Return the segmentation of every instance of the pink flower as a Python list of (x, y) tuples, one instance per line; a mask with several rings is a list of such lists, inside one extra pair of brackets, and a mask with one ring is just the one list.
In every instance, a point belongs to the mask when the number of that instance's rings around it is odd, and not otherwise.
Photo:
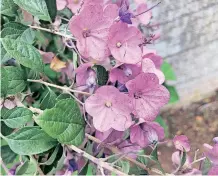
[[(144, 51), (143, 54), (143, 59), (148, 58), (154, 62), (152, 63), (154, 63), (156, 68), (160, 70), (161, 66), (163, 63), (163, 58), (155, 53), (151, 53), (155, 51), (152, 50), (148, 50), (146, 51)], [(145, 48), (144, 49), (146, 50)]]
[(112, 86), (102, 86), (92, 95), (85, 101), (85, 108), (88, 114), (92, 116), (93, 118), (93, 124), (96, 129), (101, 132), (104, 132), (112, 128), (118, 131), (124, 131), (132, 125), (132, 122), (130, 114), (132, 112), (131, 103), (131, 102), (128, 96), (120, 92), (119, 91), (119, 90)]
[(178, 135), (180, 136), (175, 136), (173, 140), (173, 141), (175, 148), (181, 151), (185, 150), (187, 152), (191, 151), (190, 150), (190, 146), (189, 141), (187, 137), (188, 136), (182, 135)]
[[(141, 148), (140, 146), (131, 143), (130, 140), (125, 140), (123, 139), (124, 135), (124, 132), (118, 131), (111, 129), (105, 132), (101, 132), (97, 131), (96, 130), (95, 137), (99, 139), (103, 142), (107, 144), (113, 145), (117, 147), (123, 154), (128, 154), (129, 157), (135, 158), (138, 156), (135, 153), (139, 151)], [(104, 150), (104, 154), (105, 153), (109, 155), (111, 152), (107, 150)]]
[(169, 99), (170, 96), (168, 91), (164, 86), (160, 85), (159, 86), (159, 81), (156, 75), (152, 73), (141, 73), (134, 79), (127, 82), (126, 86), (129, 92), (129, 95), (132, 99), (134, 108), (138, 117), (142, 118), (147, 121), (152, 121), (155, 119), (159, 112), (161, 107), (166, 104), (168, 103)]
[[(147, 25), (150, 21), (152, 16), (152, 12), (150, 11), (149, 11), (145, 13), (142, 12), (144, 12), (148, 9), (147, 5), (146, 3), (142, 3), (140, 4), (139, 4), (136, 10), (135, 15), (137, 15), (136, 18), (133, 18), (133, 22), (137, 23), (141, 23), (145, 25)], [(138, 15), (139, 14), (140, 14), (142, 15)], [(143, 13), (143, 14), (141, 14), (141, 13)]]
[[(176, 168), (177, 167), (181, 164), (182, 153), (179, 151), (177, 151), (173, 153), (172, 156), (172, 161)], [(183, 166), (185, 168), (189, 168), (190, 170), (192, 161), (191, 157), (186, 154), (186, 160)]]
[(141, 71), (141, 67), (137, 65), (128, 64), (124, 64), (116, 68), (113, 68), (110, 72), (109, 78), (112, 83), (113, 81), (113, 83), (117, 81), (122, 84), (124, 84), (128, 81), (134, 79), (136, 75), (137, 76)]
[(214, 166), (209, 170), (208, 175), (216, 175), (217, 176), (218, 174), (218, 165), (216, 166)]
[(76, 80), (77, 86), (81, 86), (78, 88), (81, 90), (89, 89), (91, 93), (92, 92), (94, 91), (95, 87), (97, 84), (96, 75), (95, 71), (91, 68), (93, 65), (92, 63), (86, 63), (81, 65), (75, 70), (76, 76)]
[(147, 147), (147, 146), (155, 143), (164, 139), (164, 131), (163, 127), (161, 127), (158, 123), (154, 122), (147, 122), (137, 125), (134, 126), (130, 128), (130, 139), (132, 143), (135, 143), (141, 146), (142, 147)]
[(160, 70), (156, 68), (154, 63), (151, 59), (145, 58), (142, 60), (142, 71), (145, 73), (153, 73), (157, 76), (159, 80), (159, 84), (161, 84), (165, 81), (165, 77), (161, 70)]
[(213, 146), (212, 146), (208, 144), (204, 144), (203, 146), (204, 148), (204, 152), (207, 157), (214, 163), (212, 164), (218, 165), (218, 144), (216, 144)]
[(110, 54), (107, 45), (107, 40), (109, 28), (113, 22), (113, 19), (110, 18), (105, 15), (104, 14), (103, 7), (100, 5), (87, 5), (89, 6), (84, 6), (79, 15), (76, 15), (71, 19), (70, 24), (70, 30), (72, 34), (76, 37), (77, 41), (77, 47), (81, 55), (86, 58), (90, 58), (90, 57), (96, 60), (102, 60)]
[(82, 0), (67, 0), (68, 2), (67, 8), (68, 7), (75, 15), (81, 7), (82, 3)]
[(57, 11), (58, 10), (62, 10), (66, 7), (67, 3), (67, 0), (56, 0)]
[(116, 23), (110, 28), (108, 40), (108, 46), (111, 52), (111, 53), (115, 59), (123, 63), (134, 64), (135, 64), (141, 61), (142, 57), (142, 51), (140, 47), (138, 46), (143, 42), (142, 38), (143, 38), (141, 33), (137, 28), (132, 26), (131, 27), (127, 27), (129, 26), (125, 23), (120, 22)]

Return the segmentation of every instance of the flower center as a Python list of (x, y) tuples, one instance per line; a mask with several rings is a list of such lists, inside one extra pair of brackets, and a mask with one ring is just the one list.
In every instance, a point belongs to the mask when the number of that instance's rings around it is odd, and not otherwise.
[(79, 0), (74, 0), (74, 2), (73, 0), (74, 4), (78, 4), (79, 2)]
[(106, 101), (105, 104), (106, 107), (110, 108), (112, 105), (113, 104), (109, 101)]
[(142, 96), (142, 92), (139, 91), (139, 92), (134, 93), (134, 98), (137, 99), (141, 98)]
[(120, 48), (122, 46), (121, 42), (117, 42), (116, 45), (117, 48)]
[(86, 28), (84, 28), (82, 32), (83, 37), (85, 38), (90, 37), (91, 31), (90, 29)]

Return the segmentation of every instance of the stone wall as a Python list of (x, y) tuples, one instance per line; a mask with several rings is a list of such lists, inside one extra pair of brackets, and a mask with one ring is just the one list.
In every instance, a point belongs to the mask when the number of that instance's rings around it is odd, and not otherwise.
[[(188, 102), (197, 100), (204, 97), (213, 91), (218, 88), (218, 0), (162, 0), (161, 4), (153, 10), (154, 19), (160, 23), (161, 37), (156, 46), (160, 55), (164, 57), (167, 61), (173, 65), (178, 79), (175, 83), (182, 102)], [(154, 0), (147, 1), (150, 5), (159, 2)]]

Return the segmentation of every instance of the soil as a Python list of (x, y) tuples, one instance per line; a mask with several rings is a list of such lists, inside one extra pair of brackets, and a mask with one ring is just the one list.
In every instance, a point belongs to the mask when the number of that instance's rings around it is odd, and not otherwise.
[[(184, 134), (189, 138), (191, 145), (191, 150), (188, 155), (194, 156), (195, 151), (198, 149), (200, 150), (198, 156), (200, 157), (203, 150), (202, 147), (203, 143), (213, 144), (212, 139), (216, 136), (218, 136), (218, 90), (214, 94), (214, 95), (201, 101), (193, 103), (187, 106), (181, 107), (176, 109), (172, 107), (166, 111), (161, 113), (161, 117), (162, 116), (166, 122), (169, 128), (169, 138), (173, 138), (175, 135), (179, 135)], [(173, 170), (172, 166), (171, 155), (175, 150), (171, 141), (167, 143), (162, 145), (160, 149), (159, 156), (164, 169), (169, 172)]]

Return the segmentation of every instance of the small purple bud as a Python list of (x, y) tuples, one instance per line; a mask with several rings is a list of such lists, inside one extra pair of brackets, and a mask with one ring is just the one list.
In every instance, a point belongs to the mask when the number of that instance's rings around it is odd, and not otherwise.
[(214, 143), (218, 144), (218, 137), (214, 137), (213, 140)]
[(73, 171), (73, 172), (77, 170), (78, 170), (78, 166), (75, 160), (76, 159), (70, 159), (69, 161), (69, 165), (68, 170)]

